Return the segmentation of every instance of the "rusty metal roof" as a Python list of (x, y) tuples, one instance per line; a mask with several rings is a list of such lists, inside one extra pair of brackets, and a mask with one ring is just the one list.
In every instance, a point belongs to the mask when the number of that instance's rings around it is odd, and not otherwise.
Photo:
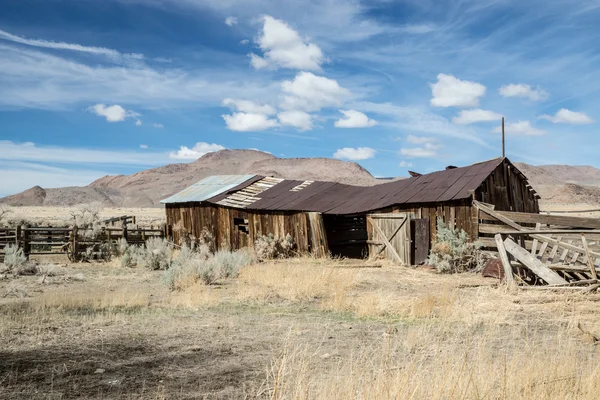
[(218, 176), (212, 176), (205, 178), (185, 189), (160, 202), (164, 204), (174, 203), (197, 202), (204, 201), (222, 193), (226, 192), (250, 181), (256, 176), (254, 175), (222, 175)]
[[(367, 212), (400, 204), (433, 203), (452, 201), (470, 198), (472, 194), (503, 161), (502, 157), (464, 167), (443, 170), (410, 178), (369, 187), (354, 186), (331, 182), (291, 180), (280, 180), (274, 184), (270, 183), (265, 190), (257, 190), (257, 186), (252, 184), (260, 182), (264, 177), (252, 176), (228, 191), (222, 190), (218, 195), (203, 199), (211, 203), (254, 210), (285, 211), (312, 211), (330, 214), (350, 214)], [(239, 196), (235, 196), (245, 188), (250, 188)]]
[(278, 211), (314, 211), (331, 214), (351, 214), (380, 209), (399, 204), (418, 203), (431, 203), (465, 199), (469, 197), (494, 170), (503, 160), (499, 158), (465, 167), (439, 171), (415, 177), (369, 187), (352, 186), (331, 182), (324, 182), (316, 181), (297, 192), (290, 190), (302, 183), (302, 181), (286, 180), (261, 193), (260, 200), (255, 201), (246, 209)]

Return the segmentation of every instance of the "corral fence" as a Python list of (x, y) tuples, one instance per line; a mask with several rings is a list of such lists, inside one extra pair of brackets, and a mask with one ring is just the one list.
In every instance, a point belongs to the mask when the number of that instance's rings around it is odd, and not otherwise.
[(12, 244), (22, 248), (25, 256), (52, 255), (67, 255), (71, 261), (78, 261), (83, 253), (94, 258), (99, 252), (99, 246), (116, 244), (120, 239), (126, 240), (128, 244), (141, 245), (151, 238), (163, 238), (171, 236), (171, 227), (164, 225), (157, 228), (151, 227), (114, 227), (106, 226), (90, 228), (68, 227), (54, 227), (50, 226), (40, 227), (31, 227), (26, 225), (14, 227), (0, 227), (0, 261), (3, 261), (6, 246)]

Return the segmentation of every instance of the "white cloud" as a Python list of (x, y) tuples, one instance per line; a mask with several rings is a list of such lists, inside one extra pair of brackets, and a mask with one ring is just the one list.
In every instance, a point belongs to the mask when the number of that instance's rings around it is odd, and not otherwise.
[(86, 104), (96, 104), (101, 99), (108, 99), (117, 104), (128, 104), (132, 106), (156, 109), (171, 109), (192, 104), (196, 106), (213, 106), (227, 97), (232, 97), (242, 91), (247, 98), (275, 98), (280, 90), (280, 82), (275, 82), (258, 77), (250, 79), (239, 71), (219, 68), (186, 71), (168, 66), (157, 69), (142, 64), (131, 66), (112, 66), (93, 62), (88, 65), (75, 60), (14, 46), (7, 46), (0, 43), (0, 108), (34, 108), (56, 110)]
[(334, 153), (333, 157), (337, 159), (344, 159), (356, 161), (364, 160), (369, 159), (374, 157), (377, 151), (368, 147), (360, 147), (358, 148), (343, 148), (339, 149)]
[(245, 45), (249, 44), (251, 42), (247, 39), (244, 39), (240, 41), (240, 44)]
[(485, 147), (492, 147), (486, 142), (480, 138), (477, 132), (471, 130), (467, 127), (458, 127), (445, 118), (441, 116), (414, 106), (400, 106), (388, 103), (359, 102), (361, 103), (354, 103), (352, 107), (362, 111), (371, 112), (385, 117), (390, 120), (380, 120), (379, 123), (384, 126), (405, 131), (448, 136), (455, 138), (473, 142)]
[(140, 126), (142, 125), (142, 121), (139, 119), (137, 119), (135, 124), (136, 126)]
[(160, 129), (164, 128), (164, 125), (160, 123), (154, 123), (151, 125), (155, 128)]
[(204, 142), (197, 142), (191, 149), (186, 146), (180, 146), (180, 149), (176, 152), (172, 152), (168, 155), (171, 159), (186, 160), (194, 160), (199, 158), (208, 153), (223, 150), (226, 148), (222, 146), (217, 144), (211, 144)]
[(173, 60), (169, 58), (163, 57), (156, 57), (155, 56), (154, 61), (161, 63), (172, 63)]
[(81, 52), (105, 56), (114, 61), (121, 61), (126, 59), (133, 60), (140, 60), (145, 57), (141, 54), (124, 54), (115, 50), (101, 47), (85, 46), (82, 45), (44, 40), (28, 39), (14, 35), (0, 29), (0, 39), (1, 39), (33, 47), (54, 49), (61, 50), (65, 50)]
[(453, 123), (463, 125), (476, 123), (483, 122), (496, 121), (501, 120), (502, 116), (501, 114), (491, 111), (479, 109), (472, 109), (470, 110), (462, 110), (459, 112), (459, 116), (453, 118)]
[(140, 144), (139, 147), (142, 149), (148, 149), (148, 145), (144, 144)]
[(547, 99), (549, 97), (549, 93), (542, 89), (538, 87), (534, 88), (527, 84), (511, 84), (500, 87), (498, 91), (501, 96), (506, 97), (513, 97), (526, 98), (532, 101), (539, 101)]
[(340, 86), (336, 80), (314, 75), (313, 73), (303, 71), (297, 74), (293, 81), (283, 81), (281, 85), (284, 96), (281, 105), (283, 109), (289, 110), (318, 111), (322, 108), (331, 107), (338, 107), (343, 104), (344, 100), (348, 99), (351, 95), (350, 91)]
[(374, 120), (370, 119), (367, 115), (361, 112), (353, 110), (338, 110), (345, 116), (334, 122), (334, 126), (340, 128), (357, 128), (372, 127), (378, 123)]
[(435, 143), (438, 139), (430, 137), (425, 137), (410, 135), (408, 135), (406, 139), (407, 142), (413, 144)]
[[(517, 121), (519, 122), (505, 124), (505, 130), (506, 134), (513, 135), (538, 136), (546, 133), (545, 131), (534, 127), (531, 125), (530, 121)], [(497, 126), (499, 127), (494, 128), (493, 132), (498, 133), (502, 132), (501, 126)]]
[(285, 126), (290, 126), (302, 131), (309, 130), (313, 129), (313, 123), (311, 115), (305, 112), (301, 111), (281, 111), (277, 116), (281, 124)]
[(133, 118), (139, 116), (139, 114), (129, 110), (125, 109), (119, 105), (115, 105), (107, 106), (104, 104), (95, 104), (97, 105), (90, 106), (87, 110), (99, 116), (105, 117), (108, 122), (119, 122), (123, 121), (128, 118)]
[(263, 28), (256, 41), (263, 53), (263, 58), (255, 54), (251, 54), (251, 65), (256, 69), (260, 69), (269, 67), (273, 68), (277, 67), (307, 70), (320, 70), (320, 66), (326, 60), (320, 48), (307, 40), (303, 40), (295, 30), (289, 27), (284, 21), (276, 19), (270, 16), (263, 16)]
[(272, 106), (267, 104), (260, 104), (253, 101), (228, 98), (223, 100), (222, 105), (230, 108), (240, 112), (270, 115), (274, 115), (276, 113), (276, 109)]
[(280, 125), (275, 119), (269, 119), (267, 115), (254, 113), (236, 112), (230, 115), (222, 115), (222, 116), (226, 123), (227, 128), (234, 131), (238, 131), (242, 132), (266, 130)]
[(590, 124), (594, 122), (588, 115), (582, 112), (576, 112), (563, 108), (561, 108), (554, 116), (548, 115), (543, 115), (537, 118), (540, 119), (545, 119), (554, 123), (579, 124)]
[(430, 85), (433, 97), (430, 104), (437, 107), (475, 107), (479, 105), (479, 98), (483, 96), (486, 91), (486, 87), (480, 83), (469, 81), (463, 81), (451, 75), (440, 73), (437, 77), (438, 81)]
[(238, 24), (238, 19), (236, 17), (230, 16), (225, 19), (225, 24), (229, 26), (232, 26)]
[(421, 145), (423, 146), (412, 148), (404, 148), (400, 149), (399, 154), (407, 158), (432, 158), (438, 156), (437, 150), (442, 147), (435, 138), (424, 137), (420, 137), (409, 135), (407, 138), (407, 142), (412, 144)]
[(30, 142), (20, 143), (15, 143), (11, 141), (0, 140), (0, 160), (11, 160), (66, 163), (91, 164), (120, 165), (135, 165), (146, 166), (159, 165), (164, 163), (168, 160), (167, 153), (153, 152), (155, 153), (116, 150), (112, 149), (103, 150), (50, 146), (40, 146)]
[(408, 162), (404, 160), (399, 163), (399, 167), (412, 167), (413, 165), (413, 163), (412, 162)]
[(407, 25), (400, 28), (400, 31), (405, 32), (411, 34), (423, 34), (430, 33), (436, 30), (436, 28), (434, 25), (426, 24), (419, 24), (415, 25)]

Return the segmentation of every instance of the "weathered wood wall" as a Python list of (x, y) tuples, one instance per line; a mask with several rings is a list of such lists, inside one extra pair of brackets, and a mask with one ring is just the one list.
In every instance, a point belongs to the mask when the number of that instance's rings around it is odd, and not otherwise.
[(539, 213), (539, 206), (538, 197), (534, 192), (524, 176), (520, 173), (508, 162), (503, 162), (496, 169), (483, 183), (477, 190), (475, 194), (475, 200), (495, 205), (495, 210), (534, 213)]
[(284, 238), (288, 233), (292, 236), (298, 252), (305, 253), (312, 253), (318, 256), (326, 255), (329, 251), (322, 218), (319, 213), (267, 212), (256, 212), (202, 203), (185, 203), (181, 204), (166, 204), (167, 224), (173, 226), (174, 243), (181, 244), (182, 235), (189, 235), (196, 238), (200, 237), (202, 230), (206, 229), (211, 233), (216, 248), (235, 250), (247, 247), (252, 248), (258, 236), (272, 234), (276, 237)]

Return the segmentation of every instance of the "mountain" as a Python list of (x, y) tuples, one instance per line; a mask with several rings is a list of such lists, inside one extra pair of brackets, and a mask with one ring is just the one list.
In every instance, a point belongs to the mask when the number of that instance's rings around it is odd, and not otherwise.
[(213, 175), (246, 174), (254, 174), (292, 179), (315, 180), (324, 180), (357, 185), (372, 185), (381, 183), (366, 170), (356, 163), (324, 158), (278, 158), (268, 153), (252, 150), (224, 150), (217, 152), (209, 153), (191, 163), (173, 164), (146, 170), (130, 175), (105, 176), (84, 187), (44, 188), (37, 186), (20, 193), (0, 199), (0, 203), (18, 206), (44, 205), (49, 206), (69, 206), (84, 203), (99, 202), (106, 206), (150, 207), (159, 205), (159, 201), (185, 188), (205, 177)]
[[(244, 174), (254, 174), (292, 179), (315, 180), (323, 180), (358, 185), (375, 185), (384, 181), (374, 178), (369, 172), (356, 163), (324, 158), (278, 158), (268, 153), (252, 150), (223, 150), (218, 152), (208, 153), (194, 162), (173, 164), (146, 170), (130, 175), (105, 176), (84, 187), (44, 188), (36, 186), (21, 193), (0, 199), (0, 203), (18, 206), (44, 205), (49, 206), (69, 206), (84, 203), (98, 202), (106, 206), (143, 207), (159, 206), (159, 201), (179, 191), (205, 177), (213, 175)], [(600, 207), (600, 169), (589, 166), (554, 165), (534, 166), (522, 163), (515, 164), (526, 176), (542, 198), (541, 205), (543, 210), (571, 209), (576, 205), (585, 208), (589, 205)]]
[[(542, 210), (558, 210), (562, 209), (567, 210), (598, 207), (600, 206), (600, 169), (590, 166), (551, 165), (535, 166), (523, 163), (514, 163), (527, 177), (533, 187), (541, 196), (541, 206)], [(593, 207), (585, 207), (586, 204)]]

